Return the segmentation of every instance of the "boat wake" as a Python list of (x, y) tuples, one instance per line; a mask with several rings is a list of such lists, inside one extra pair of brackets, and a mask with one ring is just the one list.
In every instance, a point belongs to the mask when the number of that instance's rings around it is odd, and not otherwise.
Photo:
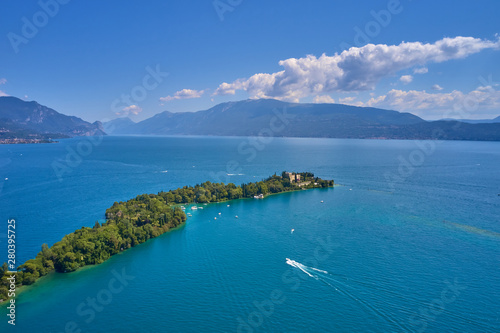
[(291, 266), (299, 269), (305, 273), (309, 276), (314, 278), (316, 279), (318, 278), (314, 276), (308, 272), (305, 268), (306, 266), (303, 265), (295, 261), (288, 258), (286, 258), (286, 263)]
[(326, 284), (331, 287), (336, 291), (360, 304), (380, 318), (386, 321), (391, 323), (406, 332), (408, 329), (404, 327), (388, 313), (357, 297), (347, 290), (347, 288), (354, 288), (334, 278), (335, 274), (329, 273), (327, 271), (304, 265), (292, 259), (286, 258), (286, 263), (291, 266), (297, 268), (309, 276), (313, 278)]
[[(324, 283), (342, 295), (347, 297), (360, 304), (375, 315), (380, 319), (396, 326), (404, 332), (409, 332), (413, 331), (395, 319), (388, 308), (389, 306), (402, 313), (414, 313), (414, 307), (419, 306), (424, 309), (430, 305), (417, 299), (412, 298), (407, 295), (402, 295), (391, 288), (387, 286), (383, 286), (379, 283), (358, 280), (340, 274), (330, 273), (326, 271), (304, 265), (294, 260), (286, 258), (286, 263), (291, 266), (300, 270), (309, 276)], [(483, 321), (464, 316), (444, 308), (442, 312), (461, 321), (466, 321), (484, 329), (486, 331), (491, 331), (495, 329)], [(376, 302), (382, 302), (377, 306), (374, 302), (370, 302), (355, 295), (366, 295), (366, 292), (362, 292), (355, 286), (351, 285), (351, 281), (358, 286), (362, 286), (364, 290), (368, 289), (375, 295), (377, 295)], [(393, 298), (401, 300), (411, 305), (409, 308), (403, 305), (397, 305), (390, 302), (389, 298), (382, 297), (382, 294), (390, 294)], [(343, 282), (338, 279), (346, 280)]]
[(293, 267), (299, 268), (301, 270), (305, 273), (312, 277), (315, 277), (309, 273), (306, 268), (319, 272), (326, 274), (330, 274), (326, 271), (322, 270), (311, 267), (306, 266), (302, 264), (288, 258), (286, 258), (286, 263), (292, 266)]

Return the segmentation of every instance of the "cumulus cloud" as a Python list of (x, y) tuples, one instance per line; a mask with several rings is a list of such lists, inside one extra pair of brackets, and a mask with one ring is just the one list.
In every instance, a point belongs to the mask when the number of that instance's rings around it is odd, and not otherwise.
[(143, 111), (144, 110), (140, 107), (136, 105), (129, 105), (131, 106), (124, 107), (120, 112), (116, 112), (117, 115), (122, 116), (130, 115), (131, 114), (136, 115)]
[(428, 73), (428, 68), (426, 67), (420, 67), (422, 68), (418, 68), (414, 69), (413, 73), (416, 74), (424, 74)]
[(413, 76), (411, 75), (404, 75), (400, 77), (400, 81), (404, 83), (404, 84), (408, 84), (412, 82), (413, 80)]
[(439, 91), (443, 90), (443, 89), (440, 85), (436, 84), (434, 84), (431, 88), (432, 90)]
[[(449, 93), (429, 93), (425, 91), (418, 91), (414, 90), (406, 91), (392, 89), (385, 95), (371, 98), (368, 102), (362, 104), (364, 106), (377, 107), (402, 111), (406, 111), (414, 113), (418, 113), (423, 110), (428, 111), (436, 115), (465, 114), (471, 116), (479, 111), (498, 109), (500, 108), (500, 92), (491, 86), (481, 86), (467, 93), (455, 90)], [(445, 119), (445, 116), (440, 117)]]
[(202, 90), (182, 89), (184, 90), (177, 91), (173, 96), (160, 97), (161, 102), (162, 101), (167, 102), (174, 100), (190, 99), (195, 98), (200, 98), (205, 92), (206, 91)]
[(339, 103), (348, 105), (359, 106), (363, 106), (364, 104), (364, 103), (360, 101), (356, 101), (356, 98), (354, 97), (344, 97), (346, 98), (341, 98), (339, 99)]
[(316, 95), (313, 101), (315, 103), (335, 103), (335, 101), (331, 96), (327, 95)]
[(500, 49), (500, 39), (493, 41), (470, 37), (443, 38), (435, 43), (405, 42), (398, 45), (370, 44), (360, 47), (353, 47), (338, 54), (331, 56), (324, 54), (319, 57), (309, 55), (303, 58), (292, 58), (280, 61), (279, 65), (283, 67), (282, 71), (271, 73), (262, 73), (256, 74), (247, 79), (239, 79), (231, 83), (224, 82), (215, 90), (214, 95), (234, 95), (237, 90), (245, 90), (251, 98), (272, 98), (297, 102), (303, 97), (339, 91), (344, 92), (354, 92), (374, 89), (376, 84), (384, 77), (393, 75), (402, 70), (417, 67), (417, 71), (422, 71), (422, 67), (428, 63), (439, 63), (454, 59), (460, 59), (479, 52), (485, 49)]

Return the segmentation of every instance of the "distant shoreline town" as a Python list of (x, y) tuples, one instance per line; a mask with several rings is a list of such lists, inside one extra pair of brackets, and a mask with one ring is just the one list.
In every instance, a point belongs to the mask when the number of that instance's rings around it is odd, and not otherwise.
[(57, 143), (58, 141), (43, 139), (36, 139), (18, 138), (15, 138), (11, 139), (0, 139), (0, 144), (36, 144), (53, 143)]

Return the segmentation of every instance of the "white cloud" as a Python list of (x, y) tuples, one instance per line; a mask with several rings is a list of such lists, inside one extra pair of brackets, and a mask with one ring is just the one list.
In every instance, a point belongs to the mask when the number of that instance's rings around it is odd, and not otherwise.
[(121, 112), (116, 112), (117, 115), (122, 116), (130, 115), (131, 114), (136, 115), (143, 111), (144, 110), (140, 107), (136, 105), (129, 105), (131, 106), (124, 107)]
[(428, 73), (428, 68), (426, 67), (422, 67), (414, 69), (413, 73), (416, 74), (424, 74)]
[(316, 95), (313, 101), (315, 103), (335, 103), (335, 101), (331, 96), (327, 95)]
[(243, 84), (241, 80), (237, 80), (231, 84), (229, 84), (225, 82), (219, 85), (219, 86), (213, 94), (214, 95), (234, 95), (236, 92), (236, 90), (242, 90), (244, 89)]
[(434, 84), (431, 88), (432, 90), (439, 91), (443, 90), (443, 89), (440, 85), (436, 84)]
[(413, 80), (413, 76), (411, 75), (404, 75), (400, 77), (400, 81), (404, 83), (404, 84), (408, 84), (412, 82)]
[(485, 110), (498, 110), (500, 107), (500, 91), (496, 90), (491, 86), (481, 86), (474, 90), (467, 93), (455, 90), (449, 93), (429, 93), (425, 91), (418, 91), (414, 90), (406, 91), (392, 89), (385, 95), (371, 98), (368, 102), (362, 104), (364, 106), (377, 107), (402, 111), (406, 111), (417, 114), (422, 114), (433, 115), (437, 118), (446, 118), (450, 117), (459, 118), (472, 118), (479, 113), (485, 113)]
[(174, 100), (190, 99), (195, 98), (199, 98), (206, 92), (203, 90), (199, 90), (201, 91), (189, 89), (184, 89), (179, 91), (178, 91), (172, 96), (161, 97), (160, 100), (166, 102)]
[(356, 101), (356, 97), (347, 97), (343, 98), (340, 98), (339, 101), (340, 104), (352, 105), (355, 106), (362, 106), (364, 105), (363, 102), (359, 101)]
[(0, 90), (0, 97), (1, 97), (10, 96), (4, 92)]
[(269, 74), (265, 73), (256, 74), (247, 79), (239, 79), (231, 83), (223, 82), (213, 94), (220, 95), (234, 94), (238, 90), (245, 90), (251, 98), (273, 98), (297, 102), (303, 97), (339, 91), (350, 92), (372, 90), (381, 79), (387, 76), (393, 75), (402, 70), (431, 63), (437, 63), (455, 59), (461, 59), (485, 49), (500, 49), (500, 39), (493, 41), (470, 37), (443, 38), (432, 44), (424, 44), (420, 42), (404, 42), (398, 45), (370, 44), (360, 47), (353, 47), (338, 54), (331, 56), (324, 54), (318, 58), (312, 54), (300, 59), (292, 58), (280, 61), (279, 65), (283, 67), (282, 71)]

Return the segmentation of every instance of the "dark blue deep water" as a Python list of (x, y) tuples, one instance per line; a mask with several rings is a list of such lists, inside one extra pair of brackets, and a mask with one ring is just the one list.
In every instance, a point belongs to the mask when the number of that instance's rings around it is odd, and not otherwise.
[[(107, 137), (101, 142), (83, 138), (63, 140), (58, 144), (0, 146), (1, 258), (5, 261), (7, 219), (16, 218), (18, 265), (36, 255), (43, 243), (54, 244), (65, 235), (83, 226), (92, 226), (115, 201), (126, 200), (142, 193), (154, 193), (210, 180), (239, 183), (259, 180), (280, 171), (309, 171), (343, 185), (332, 189), (304, 191), (267, 197), (263, 200), (245, 200), (208, 205), (194, 213), (185, 226), (116, 256), (101, 265), (69, 274), (53, 274), (19, 294), (16, 300), (16, 328), (8, 326), (5, 306), (0, 309), (0, 331), (5, 332), (445, 332), (500, 332), (500, 142), (439, 142), (316, 139), (268, 139), (265, 143), (248, 138), (180, 137)], [(296, 261), (287, 265), (286, 258)]]

